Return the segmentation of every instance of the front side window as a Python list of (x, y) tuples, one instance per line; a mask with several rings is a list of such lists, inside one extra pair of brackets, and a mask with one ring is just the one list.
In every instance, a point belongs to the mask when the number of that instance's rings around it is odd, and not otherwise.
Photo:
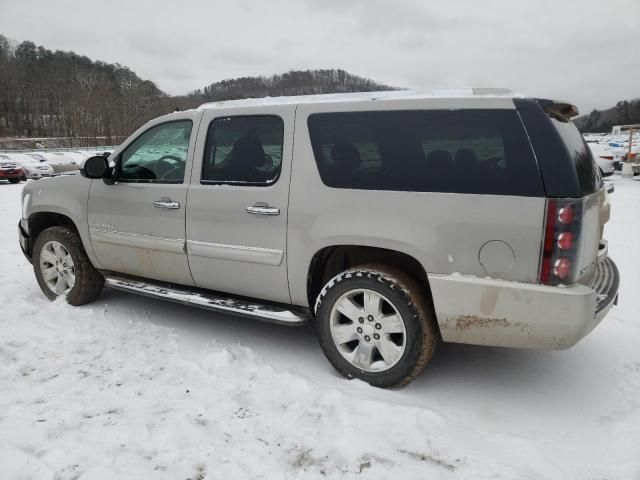
[(245, 116), (218, 118), (211, 122), (208, 131), (203, 164), (202, 183), (219, 184), (230, 184), (264, 186), (272, 184), (276, 182), (281, 170), (283, 150), (284, 127), (283, 120), (278, 116)]
[(457, 110), (451, 111), (433, 110), (413, 111), (342, 112), (310, 115), (308, 122), (311, 142), (321, 178), (327, 186), (338, 188), (433, 192), (447, 192), (531, 196), (543, 196), (543, 189), (535, 158), (523, 127), (515, 110)]
[(183, 120), (158, 125), (148, 130), (141, 135), (122, 152), (120, 161), (117, 166), (116, 179), (123, 182), (156, 183), (182, 183), (184, 178), (187, 154), (192, 127), (192, 120)]

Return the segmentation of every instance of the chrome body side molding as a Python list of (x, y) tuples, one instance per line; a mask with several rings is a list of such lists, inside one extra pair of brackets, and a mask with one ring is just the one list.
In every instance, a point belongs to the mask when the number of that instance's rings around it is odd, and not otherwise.
[(185, 240), (177, 238), (170, 238), (119, 231), (115, 230), (92, 227), (90, 229), (90, 237), (93, 242), (99, 242), (158, 251), (176, 253), (184, 253), (184, 246)]
[(214, 243), (192, 240), (187, 240), (187, 247), (188, 254), (192, 256), (237, 261), (277, 266), (281, 264), (284, 252), (282, 250), (248, 246)]
[(194, 306), (210, 310), (249, 317), (273, 323), (288, 325), (300, 325), (306, 323), (311, 317), (309, 312), (304, 309), (295, 310), (280, 306), (259, 303), (252, 301), (226, 296), (218, 293), (206, 292), (199, 290), (190, 290), (186, 287), (167, 286), (163, 284), (147, 280), (135, 279), (117, 275), (107, 274), (106, 279), (106, 284), (115, 289), (139, 294)]

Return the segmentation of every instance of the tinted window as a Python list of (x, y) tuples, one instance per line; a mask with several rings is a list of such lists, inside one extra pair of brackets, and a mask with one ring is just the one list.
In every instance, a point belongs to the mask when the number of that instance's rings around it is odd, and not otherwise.
[(209, 126), (203, 164), (202, 183), (224, 183), (254, 185), (269, 185), (275, 183), (280, 173), (282, 161), (284, 125), (282, 119), (276, 116), (240, 116), (215, 119)]
[(183, 182), (187, 158), (187, 154), (192, 125), (191, 120), (185, 120), (161, 124), (151, 128), (138, 137), (134, 142), (125, 149), (117, 166), (116, 177), (118, 181), (130, 182), (179, 183)]
[(571, 122), (556, 116), (550, 115), (553, 124), (563, 141), (575, 166), (576, 171), (581, 193), (582, 196), (590, 194), (600, 189), (602, 181), (599, 174), (599, 170), (596, 165), (591, 152), (575, 125)]
[(358, 112), (315, 114), (310, 116), (308, 122), (312, 145), (322, 180), (328, 186), (339, 188), (501, 194), (509, 195), (542, 196), (543, 190), (535, 159), (517, 113), (512, 110), (457, 110), (453, 111), (424, 111)]

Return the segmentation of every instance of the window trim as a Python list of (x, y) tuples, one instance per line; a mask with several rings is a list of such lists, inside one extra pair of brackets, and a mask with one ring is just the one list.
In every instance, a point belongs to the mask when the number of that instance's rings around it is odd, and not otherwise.
[[(285, 119), (281, 116), (277, 114), (251, 114), (225, 115), (212, 118), (207, 126), (207, 133), (205, 138), (205, 142), (202, 155), (202, 164), (200, 170), (200, 185), (221, 185), (238, 186), (261, 187), (270, 187), (276, 184), (281, 177), (284, 160), (286, 131), (285, 130)], [(279, 119), (282, 124), (282, 156), (279, 168), (277, 174), (273, 180), (266, 182), (256, 182), (236, 180), (206, 180), (203, 178), (206, 164), (207, 149), (209, 145), (209, 140), (214, 131), (211, 128), (216, 121), (223, 119), (246, 118), (249, 117), (253, 118), (258, 117), (262, 118), (271, 117)]]
[[(187, 175), (187, 170), (186, 166), (189, 161), (189, 149), (190, 149), (194, 125), (193, 119), (189, 118), (184, 118), (182, 119), (174, 119), (158, 123), (151, 126), (133, 139), (118, 155), (114, 168), (113, 181), (120, 183), (153, 184), (167, 184), (174, 185), (185, 184), (185, 179)], [(180, 122), (187, 122), (191, 123), (191, 131), (187, 148), (187, 157), (185, 160), (185, 172), (181, 181), (149, 179), (122, 179), (118, 177), (118, 173), (121, 172), (121, 167), (124, 153), (139, 139), (148, 132), (155, 128), (166, 125)]]

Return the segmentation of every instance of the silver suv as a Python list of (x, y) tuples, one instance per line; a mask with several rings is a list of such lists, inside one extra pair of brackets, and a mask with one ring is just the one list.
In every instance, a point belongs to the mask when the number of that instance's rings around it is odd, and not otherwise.
[(571, 347), (593, 329), (617, 300), (619, 276), (602, 236), (610, 211), (607, 192), (590, 152), (570, 118), (578, 111), (568, 103), (520, 97), (494, 89), (427, 95), (403, 92), (330, 95), (224, 101), (154, 119), (139, 129), (107, 159), (98, 155), (85, 161), (80, 176), (63, 176), (24, 186), (19, 244), (33, 265), (38, 284), (50, 300), (63, 295), (72, 306), (94, 301), (106, 283), (110, 287), (218, 311), (291, 326), (313, 320), (326, 357), (340, 373), (386, 388), (410, 382), (429, 361), (439, 341), (510, 347), (561, 349)]

